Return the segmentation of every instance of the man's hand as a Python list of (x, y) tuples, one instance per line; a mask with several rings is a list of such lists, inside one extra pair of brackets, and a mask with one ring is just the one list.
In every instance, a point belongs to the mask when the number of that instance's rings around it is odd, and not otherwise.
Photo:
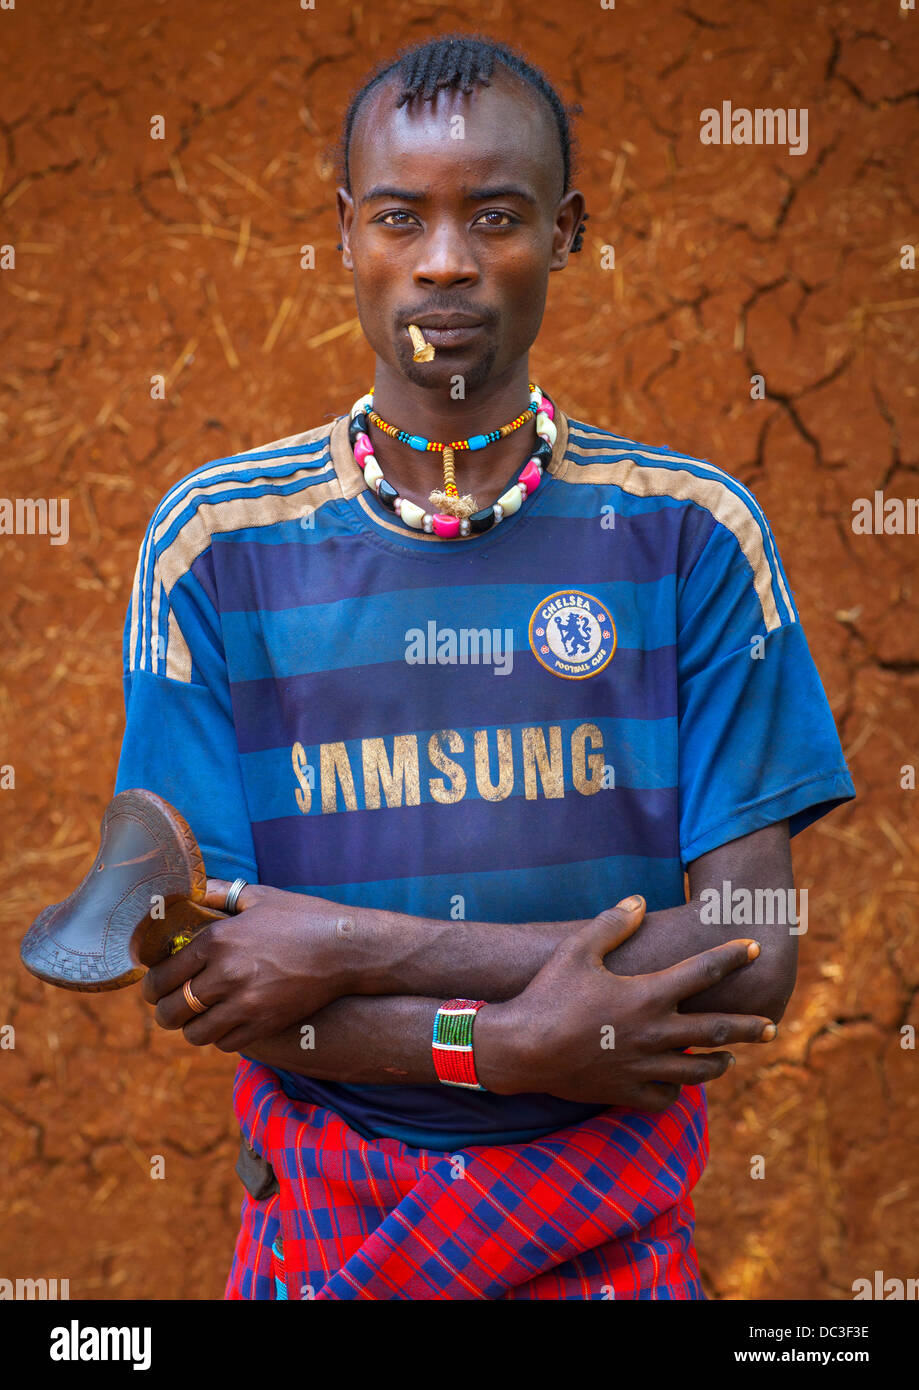
[(641, 897), (634, 909), (618, 903), (560, 944), (529, 986), (512, 1000), (484, 1008), (477, 1018), (474, 1033), (477, 1071), (484, 1086), (503, 1094), (545, 1092), (570, 1101), (626, 1106), (659, 1112), (677, 1099), (681, 1085), (703, 1083), (722, 1075), (734, 1061), (728, 1051), (688, 1056), (681, 1050), (690, 1047), (717, 1047), (727, 1043), (769, 1041), (776, 1033), (770, 1019), (754, 1015), (713, 1013), (682, 1014), (676, 1010), (681, 1000), (703, 991), (756, 958), (758, 944), (746, 939), (722, 944), (657, 972), (629, 977), (614, 974), (603, 966), (603, 957), (637, 931), (646, 907)]
[[(215, 1044), (223, 1051), (238, 1051), (257, 1039), (272, 1036), (350, 992), (350, 983), (343, 973), (341, 942), (350, 934), (350, 918), (326, 913), (311, 913), (304, 895), (256, 885), (248, 885), (238, 899), (238, 914), (210, 925), (174, 956), (149, 970), (142, 984), (143, 998), (156, 1006), (155, 1019), (163, 1029), (183, 1029), (186, 1040), (195, 1045)], [(230, 884), (209, 878), (206, 905), (222, 909)], [(181, 991), (186, 980), (207, 1011), (199, 1015), (192, 1010)]]

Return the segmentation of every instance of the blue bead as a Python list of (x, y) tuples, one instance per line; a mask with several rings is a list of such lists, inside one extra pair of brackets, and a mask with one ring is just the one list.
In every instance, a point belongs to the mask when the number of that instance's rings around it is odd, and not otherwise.
[(428, 441), (420, 436), (413, 435), (407, 437), (406, 442), (415, 450), (425, 451), (427, 448)]
[(468, 441), (468, 448), (471, 450), (479, 450), (487, 446), (489, 441), (487, 437), (483, 435), (477, 435), (472, 437)]

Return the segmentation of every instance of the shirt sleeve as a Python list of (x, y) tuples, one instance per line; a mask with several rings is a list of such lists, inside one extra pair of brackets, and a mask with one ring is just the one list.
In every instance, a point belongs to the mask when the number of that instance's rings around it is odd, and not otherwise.
[(747, 510), (732, 508), (730, 527), (717, 519), (687, 574), (678, 583), (678, 673), (680, 848), (684, 866), (715, 847), (787, 818), (791, 837), (856, 794), (845, 760), (830, 707), (802, 628), (768, 521), (746, 489)]
[[(157, 519), (155, 514), (141, 548), (124, 633), (124, 681), (126, 721), (116, 781), (116, 792), (131, 787), (145, 788), (163, 797), (184, 816), (195, 833), (209, 876), (258, 882), (256, 859), (232, 711), (226, 661), (212, 586), (191, 570), (174, 580), (153, 542)], [(208, 574), (207, 552), (195, 567)]]

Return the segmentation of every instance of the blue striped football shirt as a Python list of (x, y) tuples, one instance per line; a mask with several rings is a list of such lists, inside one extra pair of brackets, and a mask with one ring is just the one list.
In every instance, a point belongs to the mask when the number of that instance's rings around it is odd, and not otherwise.
[[(154, 790), (183, 812), (199, 840), (209, 874), (439, 919), (515, 922), (582, 919), (638, 891), (652, 912), (684, 902), (684, 868), (712, 848), (788, 817), (792, 835), (856, 794), (769, 523), (750, 490), (710, 462), (634, 442), (557, 411), (558, 436), (543, 481), (520, 510), (483, 535), (452, 541), (409, 530), (368, 491), (348, 442), (348, 416), (255, 450), (207, 463), (173, 486), (159, 503), (141, 545), (124, 637), (126, 728), (116, 784)], [(536, 1094), (507, 1097), (440, 1086), (352, 1086), (281, 1073), (288, 1094), (331, 1107), (360, 1133), (435, 1148), (534, 1138), (601, 1110)]]

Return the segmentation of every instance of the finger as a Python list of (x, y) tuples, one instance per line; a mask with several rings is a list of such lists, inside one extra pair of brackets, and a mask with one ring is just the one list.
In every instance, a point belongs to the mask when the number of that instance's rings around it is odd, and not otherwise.
[(208, 877), (203, 905), (218, 910), (223, 910), (225, 905), (227, 895), (231, 886), (231, 882), (221, 879)]
[(148, 1003), (155, 1004), (165, 996), (180, 988), (184, 982), (202, 971), (207, 963), (207, 948), (204, 939), (210, 934), (208, 929), (194, 937), (192, 941), (175, 954), (148, 970), (142, 984), (142, 996)]
[[(208, 878), (204, 902), (205, 906), (221, 911), (225, 910), (227, 896), (232, 885), (230, 881), (218, 878)], [(234, 915), (254, 905), (258, 895), (259, 885), (248, 884), (241, 891), (235, 905)]]
[(687, 1047), (721, 1047), (727, 1044), (769, 1042), (775, 1035), (775, 1025), (767, 1018), (762, 1016), (739, 1014), (700, 1013), (696, 1014), (673, 1014), (661, 1030), (665, 1048), (674, 1050)]
[[(183, 990), (179, 988), (162, 997), (157, 1004), (154, 1014), (155, 1020), (159, 1026), (167, 1030), (174, 1030), (182, 1027), (194, 1018), (199, 1016), (186, 1000)], [(207, 978), (207, 972), (202, 972), (189, 984), (192, 992), (199, 1002), (207, 1007), (217, 1003), (222, 996)]]
[(658, 981), (674, 1004), (681, 1000), (706, 990), (719, 982), (732, 972), (748, 964), (759, 955), (760, 948), (758, 943), (749, 939), (740, 939), (720, 945), (693, 956), (655, 973)]
[(185, 1024), (182, 1031), (187, 1042), (195, 1046), (203, 1046), (219, 1043), (222, 1038), (240, 1025), (239, 1008), (230, 1000), (224, 1000), (207, 1009), (205, 1013), (195, 1017)]
[(658, 1083), (649, 1082), (635, 1088), (634, 1108), (658, 1112), (669, 1107), (679, 1099), (680, 1087), (674, 1084), (665, 1082)]
[(596, 959), (601, 964), (604, 956), (627, 940), (638, 928), (645, 914), (646, 903), (642, 895), (634, 895), (605, 910), (569, 939), (571, 948), (578, 953)]
[(731, 1053), (723, 1051), (704, 1054), (691, 1054), (678, 1052), (664, 1053), (650, 1059), (648, 1065), (654, 1080), (681, 1085), (703, 1084), (721, 1076), (735, 1063)]
[(251, 1025), (241, 1024), (223, 1035), (216, 1044), (219, 1050), (226, 1052), (242, 1052), (255, 1043), (264, 1035), (264, 1029), (261, 1033)]

